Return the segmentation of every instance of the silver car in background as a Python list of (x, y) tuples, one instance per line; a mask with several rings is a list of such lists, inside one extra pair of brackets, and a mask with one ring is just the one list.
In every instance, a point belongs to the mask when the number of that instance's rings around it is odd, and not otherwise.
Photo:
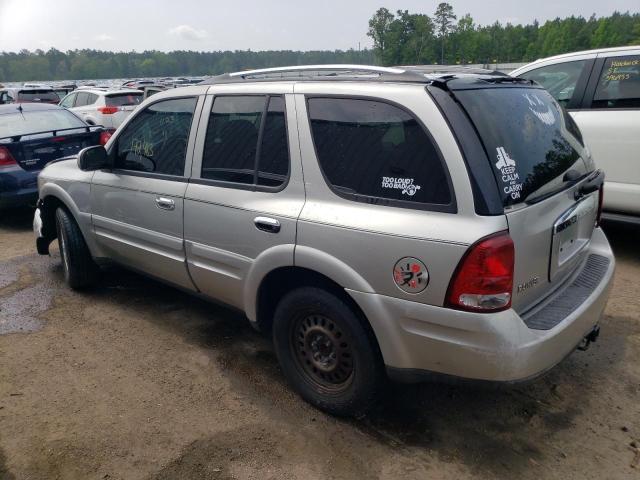
[(97, 280), (99, 263), (113, 261), (197, 294), (241, 309), (255, 327), (271, 334), (284, 375), (306, 401), (337, 415), (357, 414), (368, 407), (385, 377), (412, 382), (438, 374), (494, 382), (513, 382), (533, 378), (547, 371), (579, 346), (595, 340), (613, 274), (615, 259), (599, 223), (603, 177), (585, 147), (575, 122), (545, 90), (528, 80), (485, 74), (429, 74), (409, 69), (340, 65), (258, 70), (214, 77), (200, 85), (165, 91), (147, 98), (104, 147), (88, 148), (75, 157), (49, 165), (39, 176), (39, 203), (34, 220), (38, 252), (46, 255), (51, 241), (58, 237), (66, 279), (72, 288), (86, 288)]

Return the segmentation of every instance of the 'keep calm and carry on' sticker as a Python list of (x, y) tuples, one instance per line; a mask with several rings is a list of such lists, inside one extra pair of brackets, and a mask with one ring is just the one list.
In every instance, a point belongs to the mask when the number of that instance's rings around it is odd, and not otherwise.
[(520, 198), (523, 185), (520, 179), (518, 172), (516, 170), (516, 161), (510, 157), (503, 147), (496, 147), (498, 160), (495, 164), (496, 168), (502, 173), (501, 179), (504, 185), (503, 189), (504, 193), (509, 195), (515, 200)]
[(421, 189), (421, 185), (414, 185), (414, 178), (382, 177), (382, 188), (391, 189), (398, 189), (402, 190), (402, 195), (414, 196), (417, 191)]

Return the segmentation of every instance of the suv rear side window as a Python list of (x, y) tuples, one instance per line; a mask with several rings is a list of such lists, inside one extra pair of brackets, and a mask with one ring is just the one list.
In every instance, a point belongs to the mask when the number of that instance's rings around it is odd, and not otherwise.
[(178, 176), (184, 176), (185, 159), (190, 130), (197, 99), (190, 97), (184, 98), (164, 100), (150, 105), (138, 114), (126, 127), (117, 139), (115, 164), (116, 168)]
[(420, 204), (449, 205), (453, 202), (447, 174), (440, 156), (433, 142), (415, 118), (403, 109), (381, 101), (344, 98), (312, 98), (307, 99), (311, 128), (319, 162), (325, 177), (336, 193), (353, 200), (380, 203), (398, 202), (399, 206), (415, 207)]
[(594, 96), (592, 104), (592, 108), (640, 108), (640, 56), (628, 56), (624, 57), (611, 57), (606, 59)]
[(285, 102), (282, 96), (216, 96), (207, 128), (202, 164), (201, 178), (205, 179), (249, 185), (255, 185), (267, 187), (279, 187), (286, 181), (289, 169), (289, 157), (285, 116)]

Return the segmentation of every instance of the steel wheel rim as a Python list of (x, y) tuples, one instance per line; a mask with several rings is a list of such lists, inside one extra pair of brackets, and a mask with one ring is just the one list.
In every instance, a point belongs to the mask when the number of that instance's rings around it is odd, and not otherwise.
[(291, 339), (292, 350), (299, 369), (306, 379), (317, 387), (335, 392), (344, 390), (352, 381), (354, 370), (354, 358), (351, 342), (349, 338), (338, 324), (326, 316), (313, 314), (296, 319), (293, 325)]

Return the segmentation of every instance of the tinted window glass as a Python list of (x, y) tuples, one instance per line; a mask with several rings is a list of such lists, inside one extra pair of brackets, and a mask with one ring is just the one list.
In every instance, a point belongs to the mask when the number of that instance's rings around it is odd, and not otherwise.
[[(562, 108), (545, 90), (529, 88), (482, 88), (484, 89), (456, 91), (455, 95), (467, 111), (480, 135), (492, 164), (492, 168), (503, 199), (503, 205), (508, 206), (554, 192), (566, 186), (563, 177), (565, 172), (572, 169), (583, 175), (587, 169), (581, 158), (582, 146), (572, 134), (566, 124)], [(573, 123), (571, 128), (577, 130)]]
[(197, 98), (182, 98), (162, 101), (151, 105), (138, 114), (127, 126), (117, 140), (116, 153), (116, 167), (125, 169), (182, 176), (184, 172), (185, 158), (190, 129)]
[(98, 97), (96, 94), (88, 93), (87, 104), (87, 105), (91, 105), (95, 103), (97, 101)]
[(289, 167), (289, 157), (285, 116), (285, 100), (281, 97), (270, 97), (261, 144), (258, 171), (258, 185), (276, 187), (282, 184), (287, 178)]
[(87, 105), (88, 98), (89, 96), (88, 92), (79, 92), (77, 95), (76, 100), (74, 104), (74, 107), (79, 107)]
[(87, 125), (72, 113), (62, 109), (57, 110), (33, 111), (25, 111), (21, 114), (15, 113), (0, 115), (0, 137), (23, 135), (36, 132), (44, 132), (54, 130), (79, 127), (84, 127)]
[(77, 95), (77, 94), (73, 93), (75, 94), (71, 94), (64, 98), (60, 105), (67, 108), (73, 107), (75, 99)]
[(404, 201), (435, 204), (450, 204), (452, 199), (444, 169), (435, 147), (418, 122), (407, 112), (397, 107), (377, 101), (333, 98), (310, 98), (308, 102), (311, 127), (320, 165), (329, 183), (342, 194), (352, 195), (355, 200), (362, 196)]
[(567, 105), (574, 95), (576, 85), (586, 63), (586, 60), (575, 61), (551, 65), (536, 69), (525, 73), (519, 76), (527, 79), (535, 81), (544, 87), (563, 106)]
[(640, 56), (629, 56), (625, 57), (615, 57), (607, 58), (604, 64), (602, 73), (597, 86), (592, 104), (592, 108), (640, 108)]
[(143, 93), (135, 93), (130, 93), (124, 94), (110, 95), (105, 97), (105, 101), (107, 106), (130, 106), (137, 105), (141, 103), (143, 99)]
[(59, 99), (55, 92), (48, 90), (25, 90), (18, 93), (18, 101), (29, 102), (57, 102)]
[(258, 140), (259, 130), (266, 99), (264, 96), (219, 96), (215, 98), (208, 126), (203, 156), (201, 178), (247, 184), (253, 184), (256, 158), (256, 149)]

